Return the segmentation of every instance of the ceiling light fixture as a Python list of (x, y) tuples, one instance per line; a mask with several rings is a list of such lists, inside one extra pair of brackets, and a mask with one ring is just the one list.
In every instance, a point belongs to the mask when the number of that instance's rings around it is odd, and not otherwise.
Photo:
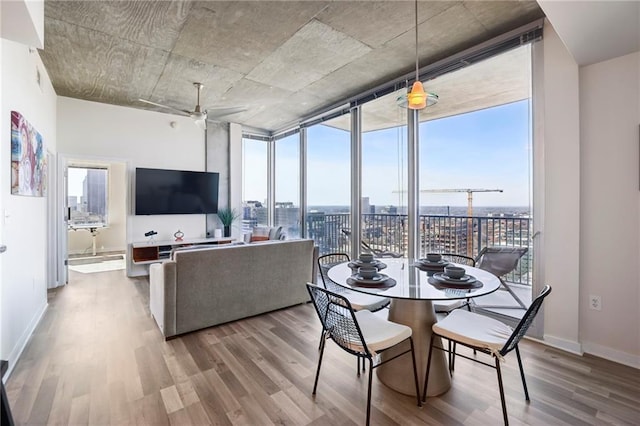
[(415, 81), (412, 86), (411, 90), (408, 94), (400, 96), (397, 100), (400, 106), (416, 110), (420, 110), (437, 103), (438, 97), (436, 94), (425, 92), (422, 82), (419, 79), (419, 64), (418, 41), (418, 0), (415, 0), (415, 46), (416, 68), (416, 74)]

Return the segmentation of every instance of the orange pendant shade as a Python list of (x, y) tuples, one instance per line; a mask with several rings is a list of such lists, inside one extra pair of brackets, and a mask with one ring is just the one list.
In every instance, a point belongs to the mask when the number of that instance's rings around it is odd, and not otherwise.
[(408, 94), (407, 99), (408, 102), (407, 107), (410, 109), (424, 109), (427, 105), (427, 94), (425, 93), (423, 85), (420, 81), (414, 82), (410, 93)]

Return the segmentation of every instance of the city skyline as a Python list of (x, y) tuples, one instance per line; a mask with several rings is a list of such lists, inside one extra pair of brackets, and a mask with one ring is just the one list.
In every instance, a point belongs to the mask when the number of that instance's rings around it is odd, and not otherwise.
[[(472, 216), (491, 216), (497, 214), (528, 216), (532, 215), (530, 206), (474, 206)], [(421, 205), (419, 215), (426, 215), (467, 216), (468, 205), (461, 206), (445, 205)], [(346, 214), (350, 212), (350, 205), (314, 205), (308, 204), (308, 211), (329, 214)], [(370, 205), (370, 207), (375, 207), (375, 212), (368, 211), (361, 214), (390, 214), (407, 215), (407, 207), (400, 207), (392, 205)], [(278, 202), (275, 209), (295, 210), (299, 210), (299, 206), (293, 205), (289, 202)], [(257, 209), (262, 209), (266, 210), (266, 204), (258, 200), (246, 200), (242, 206), (252, 209), (256, 208), (253, 203), (258, 202), (262, 205)], [(395, 211), (395, 213), (388, 213), (387, 210)], [(290, 204), (285, 207), (281, 204)]]

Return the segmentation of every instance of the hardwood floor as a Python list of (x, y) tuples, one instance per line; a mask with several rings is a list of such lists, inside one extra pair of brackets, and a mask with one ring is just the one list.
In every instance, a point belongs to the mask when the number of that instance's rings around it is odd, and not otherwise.
[[(230, 424), (253, 425), (287, 424), (296, 425), (340, 425), (364, 423), (367, 384), (366, 375), (356, 378), (354, 358), (328, 342), (316, 398), (311, 395), (318, 353), (317, 346), (320, 326), (312, 304), (302, 305), (196, 332), (165, 342), (148, 310), (148, 282), (144, 279), (128, 279), (122, 270), (90, 274), (72, 273), (69, 286), (49, 292), (49, 308), (7, 382), (8, 396), (16, 423), (32, 425), (105, 425), (110, 424), (185, 425)], [(524, 341), (521, 347), (531, 398), (529, 405), (525, 401), (514, 353), (507, 356), (503, 371), (509, 417), (512, 425), (640, 424), (640, 371), (590, 356), (581, 357), (559, 351), (531, 341)], [(502, 417), (495, 370), (461, 359), (457, 362), (451, 390), (439, 397), (429, 398), (423, 408), (416, 407), (415, 399), (388, 389), (374, 377), (372, 397), (372, 424), (392, 425), (437, 424), (502, 424)]]

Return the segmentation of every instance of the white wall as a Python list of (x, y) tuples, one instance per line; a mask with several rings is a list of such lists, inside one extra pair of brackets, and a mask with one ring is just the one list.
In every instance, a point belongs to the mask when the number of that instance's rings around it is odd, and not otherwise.
[[(7, 252), (0, 255), (1, 271), (1, 322), (0, 357), (8, 359), (11, 369), (47, 305), (46, 260), (46, 198), (10, 195), (10, 110), (19, 111), (35, 128), (42, 135), (46, 150), (56, 152), (56, 96), (44, 67), (36, 51), (15, 42), (0, 40), (2, 57), (0, 75), (1, 79), (0, 146), (0, 231), (2, 243), (8, 246)], [(35, 82), (38, 69), (41, 77), (41, 87)], [(55, 172), (55, 167), (49, 166), (49, 171)]]
[(0, 31), (2, 38), (22, 43), (26, 45), (38, 48), (42, 48), (44, 44), (44, 1), (30, 0), (13, 0), (0, 2)]
[[(640, 366), (640, 276), (638, 268), (640, 253), (640, 211), (638, 203), (640, 196), (639, 140), (640, 112), (639, 100), (640, 84), (640, 52), (580, 68), (581, 170), (581, 226), (580, 259), (581, 292), (580, 297), (580, 336), (585, 352), (616, 359)], [(598, 311), (588, 308), (589, 295), (599, 295), (602, 300), (602, 310)]]
[(545, 302), (544, 314), (544, 341), (579, 354), (582, 350), (579, 341), (580, 268), (580, 157), (579, 106), (579, 80), (578, 67), (548, 22), (544, 28), (543, 50), (544, 56), (543, 74), (544, 86), (544, 152), (543, 156), (544, 184), (544, 243), (542, 257), (545, 284), (552, 285), (553, 291)]
[[(577, 65), (550, 25), (546, 25), (544, 32), (544, 157), (544, 240), (542, 262), (546, 283), (553, 285), (553, 292), (545, 303), (545, 341), (552, 345), (578, 353), (585, 352), (640, 368), (640, 148), (640, 52), (583, 67)], [(602, 297), (602, 311), (597, 311), (589, 308), (590, 294)]]
[[(58, 152), (70, 158), (119, 159), (129, 162), (129, 179), (133, 174), (136, 167), (162, 168), (182, 170), (205, 171), (205, 155), (204, 132), (198, 128), (190, 118), (186, 117), (103, 104), (62, 97), (58, 97)], [(128, 225), (127, 242), (147, 241), (143, 234), (150, 230), (158, 231), (155, 240), (174, 240), (173, 235), (178, 229), (185, 233), (184, 239), (206, 237), (206, 224), (205, 215), (181, 215), (137, 216), (130, 214), (132, 210), (130, 206), (127, 215)], [(138, 275), (147, 272), (144, 268), (137, 267), (128, 270), (130, 275)], [(178, 123), (174, 128), (170, 126), (171, 121)], [(221, 186), (220, 192), (225, 193), (227, 189)], [(228, 143), (222, 140), (210, 143)], [(133, 180), (130, 178), (130, 195)], [(129, 198), (129, 206), (134, 204)]]

